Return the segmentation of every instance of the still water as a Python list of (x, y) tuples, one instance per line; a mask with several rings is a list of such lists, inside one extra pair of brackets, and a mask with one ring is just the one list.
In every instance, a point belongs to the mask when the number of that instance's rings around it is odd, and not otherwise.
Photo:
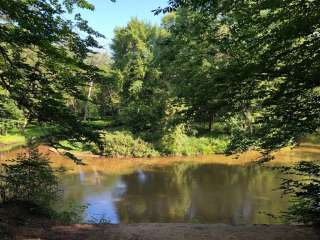
[[(287, 209), (289, 202), (288, 197), (283, 197), (278, 189), (283, 175), (271, 167), (274, 164), (259, 165), (251, 162), (256, 155), (252, 153), (241, 158), (227, 157), (219, 155), (207, 157), (183, 158), (162, 158), (150, 160), (87, 158), (83, 166), (74, 164), (69, 160), (60, 157), (56, 154), (51, 153), (51, 159), (55, 167), (64, 167), (69, 170), (60, 177), (64, 189), (63, 198), (59, 205), (64, 206), (71, 204), (79, 206), (86, 206), (82, 216), (84, 222), (97, 222), (101, 220), (116, 223), (167, 222), (214, 223), (239, 224), (256, 224), (281, 223), (281, 219), (271, 216), (280, 214)], [(287, 164), (299, 160), (319, 160), (320, 149), (306, 148), (282, 151), (276, 154), (274, 163), (278, 165)], [(9, 156), (0, 156), (0, 161)]]
[(288, 199), (281, 197), (281, 193), (277, 189), (280, 183), (280, 174), (268, 167), (248, 166), (237, 166), (217, 164), (196, 165), (180, 163), (145, 171), (139, 170), (131, 174), (121, 175), (111, 175), (95, 172), (84, 172), (74, 175), (63, 176), (63, 182), (65, 190), (64, 195), (65, 200), (88, 206), (83, 215), (85, 221), (106, 219), (113, 223), (162, 222), (187, 222), (239, 224), (250, 223), (272, 223), (280, 221), (271, 217), (267, 213), (277, 214), (286, 209), (288, 204)]

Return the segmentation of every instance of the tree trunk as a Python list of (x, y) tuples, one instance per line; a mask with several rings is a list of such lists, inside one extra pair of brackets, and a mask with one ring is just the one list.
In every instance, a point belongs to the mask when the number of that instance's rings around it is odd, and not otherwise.
[(93, 82), (92, 80), (89, 84), (89, 88), (86, 102), (84, 108), (84, 116), (83, 120), (86, 121), (88, 117), (88, 107), (91, 96), (93, 86)]
[(214, 116), (212, 113), (209, 118), (209, 122), (208, 127), (209, 132), (213, 131), (212, 130), (214, 120)]

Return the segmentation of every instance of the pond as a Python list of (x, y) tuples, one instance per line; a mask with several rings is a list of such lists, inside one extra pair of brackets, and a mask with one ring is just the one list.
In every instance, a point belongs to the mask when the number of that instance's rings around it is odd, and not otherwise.
[(310, 148), (298, 148), (300, 149), (282, 151), (276, 154), (273, 164), (260, 165), (252, 162), (253, 154), (238, 158), (217, 155), (215, 156), (187, 158), (163, 158), (148, 160), (122, 159), (86, 158), (85, 165), (75, 165), (70, 161), (51, 153), (51, 158), (56, 166), (65, 167), (69, 170), (60, 177), (64, 189), (63, 198), (59, 205), (67, 206), (71, 204), (79, 206), (86, 206), (82, 216), (84, 222), (95, 222), (106, 221), (112, 223), (180, 222), (195, 223), (257, 224), (282, 223), (281, 219), (273, 217), (288, 209), (289, 199), (283, 196), (278, 189), (283, 175), (272, 167), (272, 165), (287, 164), (299, 160), (316, 160), (320, 155), (320, 149)]
[(75, 202), (88, 206), (84, 213), (84, 221), (105, 219), (113, 223), (162, 222), (187, 222), (239, 224), (248, 223), (273, 223), (278, 221), (265, 213), (276, 214), (287, 208), (288, 202), (287, 198), (281, 198), (281, 193), (275, 190), (279, 187), (281, 175), (270, 168), (254, 166), (237, 166), (218, 164), (211, 164), (195, 166), (191, 164), (178, 163), (173, 165), (146, 171), (140, 170), (130, 174), (120, 175), (110, 175), (97, 172), (83, 172), (78, 175), (68, 175), (62, 178), (65, 190), (64, 195), (64, 201)]

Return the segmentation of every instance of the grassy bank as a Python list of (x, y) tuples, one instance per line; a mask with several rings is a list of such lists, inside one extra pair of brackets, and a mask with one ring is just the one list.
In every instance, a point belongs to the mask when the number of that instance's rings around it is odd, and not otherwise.
[[(101, 154), (108, 157), (134, 157), (138, 158), (143, 157), (170, 156), (182, 156), (205, 155), (223, 152), (227, 146), (229, 140), (227, 136), (220, 133), (211, 132), (211, 135), (189, 135), (179, 129), (164, 135), (158, 139), (154, 139), (153, 133), (141, 132), (138, 134), (134, 134), (129, 130), (120, 126), (114, 126), (113, 122), (109, 121), (95, 121), (87, 122), (91, 127), (100, 131), (103, 148), (102, 152), (94, 143), (86, 142), (81, 142), (71, 139), (67, 139), (60, 141), (57, 147), (76, 152), (92, 152), (95, 154)], [(0, 137), (0, 151), (8, 151), (17, 147), (26, 145), (29, 139), (40, 139), (50, 134), (50, 130), (54, 128), (53, 126), (46, 126), (30, 125), (23, 131), (16, 129), (9, 130), (7, 134)]]
[[(122, 126), (118, 126), (110, 120), (100, 120), (87, 122), (91, 127), (100, 131), (103, 148), (102, 152), (94, 143), (86, 142), (81, 142), (71, 139), (67, 139), (60, 141), (57, 147), (77, 153), (86, 152), (91, 152), (95, 154), (101, 154), (107, 157), (133, 157), (137, 158), (144, 157), (171, 156), (188, 156), (207, 155), (219, 153), (223, 153), (227, 147), (229, 140), (229, 136), (218, 126), (209, 133), (198, 131), (202, 134), (188, 134), (178, 128), (156, 140), (151, 133), (145, 132), (141, 132), (137, 134), (133, 134), (130, 130)], [(18, 147), (26, 145), (29, 139), (40, 139), (50, 134), (51, 130), (55, 130), (53, 126), (49, 126), (29, 125), (24, 131), (13, 129), (9, 130), (6, 135), (0, 135), (0, 152), (9, 151)], [(308, 135), (301, 139), (299, 143), (310, 145), (320, 145), (320, 132)]]
[(24, 146), (27, 144), (28, 140), (35, 139), (39, 139), (49, 134), (50, 134), (50, 130), (54, 128), (51, 126), (49, 126), (29, 125), (28, 127), (23, 130), (18, 129), (14, 128), (9, 130), (6, 135), (0, 135), (0, 152), (7, 151), (9, 151), (18, 147)]
[(22, 146), (26, 144), (26, 139), (24, 136), (16, 134), (10, 134), (6, 135), (0, 135), (0, 151), (8, 151), (17, 147)]

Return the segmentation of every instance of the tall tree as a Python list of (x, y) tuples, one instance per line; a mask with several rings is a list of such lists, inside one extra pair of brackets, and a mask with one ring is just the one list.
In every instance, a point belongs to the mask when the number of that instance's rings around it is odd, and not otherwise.
[(226, 83), (219, 81), (215, 74), (217, 68), (221, 67), (225, 62), (225, 55), (221, 52), (217, 43), (210, 41), (208, 36), (215, 34), (218, 38), (222, 28), (217, 21), (212, 20), (210, 26), (200, 13), (193, 12), (187, 9), (181, 9), (174, 14), (170, 14), (165, 17), (163, 21), (163, 25), (170, 33), (162, 40), (160, 53), (161, 67), (164, 76), (175, 88), (175, 94), (185, 102), (189, 107), (187, 111), (187, 117), (195, 121), (208, 123), (210, 131), (213, 123), (216, 118), (227, 110), (225, 101), (222, 95), (225, 93)]
[(164, 32), (158, 27), (147, 24), (134, 18), (128, 23), (126, 27), (116, 29), (112, 45), (113, 54), (114, 68), (117, 73), (118, 80), (121, 84), (121, 107), (120, 112), (121, 120), (126, 124), (131, 127), (133, 131), (148, 130), (153, 131), (158, 130), (161, 124), (161, 120), (164, 116), (166, 95), (166, 86), (161, 80), (161, 73), (155, 61), (155, 57), (158, 39)]

